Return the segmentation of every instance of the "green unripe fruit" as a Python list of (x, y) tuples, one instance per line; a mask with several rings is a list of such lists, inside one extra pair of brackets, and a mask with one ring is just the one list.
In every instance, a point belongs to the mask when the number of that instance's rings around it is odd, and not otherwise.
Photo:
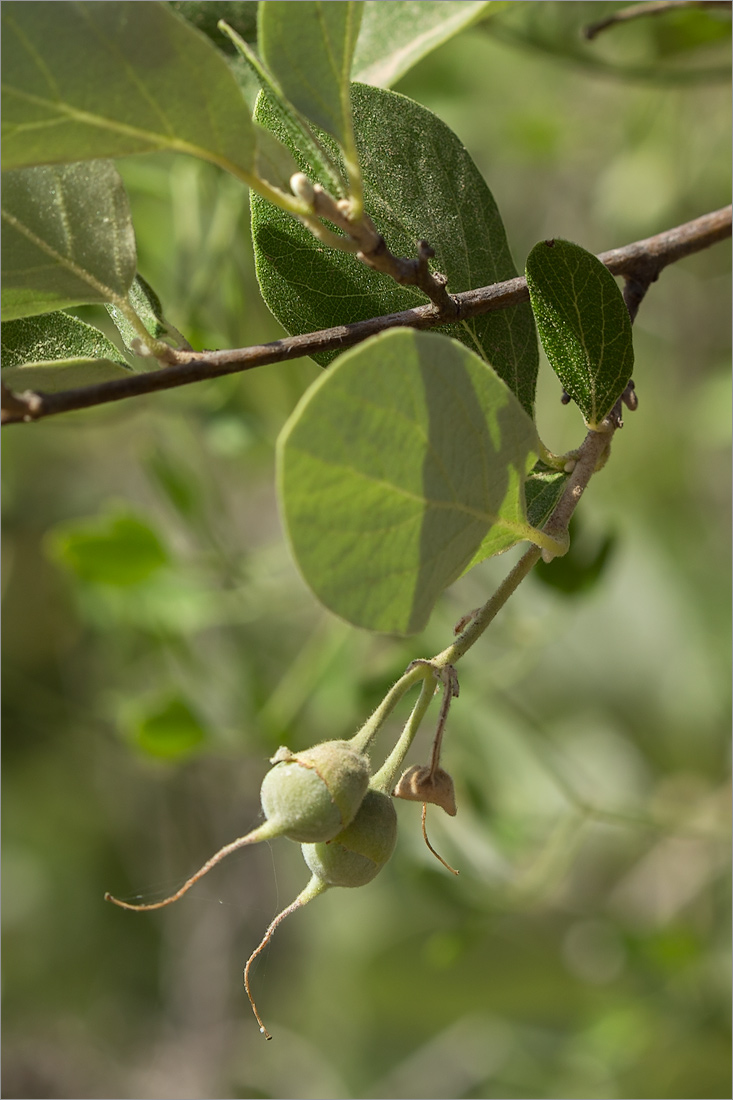
[(302, 845), (302, 852), (306, 863), (314, 875), (328, 886), (357, 887), (365, 885), (373, 879), (390, 858), (395, 847), (397, 835), (397, 817), (392, 801), (388, 795), (370, 788), (365, 795), (357, 813), (351, 824), (328, 843), (308, 843)]
[(368, 788), (370, 769), (368, 758), (357, 751), (346, 741), (333, 740), (295, 754), (286, 748), (280, 748), (272, 761), (275, 765), (265, 777), (261, 787), (261, 805), (270, 826), (294, 841), (311, 843), (330, 840), (351, 823), (360, 806)]

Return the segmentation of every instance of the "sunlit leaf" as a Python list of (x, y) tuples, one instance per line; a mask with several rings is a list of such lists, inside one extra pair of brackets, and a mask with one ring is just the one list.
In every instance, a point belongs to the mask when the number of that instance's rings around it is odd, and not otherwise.
[(190, 153), (221, 165), (250, 172), (254, 161), (254, 137), (249, 112), (224, 56), (203, 36), (162, 2), (50, 2), (5, 4), (2, 9), (3, 133), (3, 167), (74, 161), (166, 149)]
[(48, 314), (4, 322), (1, 329), (2, 351), (2, 381), (12, 389), (53, 392), (106, 381), (124, 376), (131, 369), (118, 349), (102, 332), (74, 317), (62, 312)]
[[(331, 159), (327, 151), (317, 140), (310, 125), (284, 96), (275, 79), (249, 44), (229, 26), (223, 23), (222, 31), (238, 51), (240, 59), (268, 103), (268, 107), (283, 133), (287, 135), (287, 145), (275, 138), (274, 134), (255, 123), (257, 146), (256, 158), (258, 174), (273, 182), (273, 169), (269, 166), (274, 160), (276, 177), (282, 177), (286, 168), (291, 174), (298, 169), (289, 150), (297, 150), (301, 161), (314, 166), (319, 176), (327, 181), (326, 187), (333, 196), (344, 197), (348, 189), (342, 171)], [(283, 152), (291, 158), (289, 162), (283, 163)], [(256, 94), (252, 103), (256, 110)]]
[[(427, 239), (436, 252), (433, 268), (447, 275), (448, 290), (455, 293), (513, 278), (517, 274), (507, 243), (504, 227), (493, 197), (469, 155), (454, 133), (430, 111), (402, 95), (355, 83), (352, 90), (355, 131), (364, 184), (365, 206), (394, 255), (415, 256), (417, 240)], [(309, 232), (270, 203), (252, 195), (252, 221), (258, 279), (267, 304), (289, 333), (303, 333), (424, 305), (427, 300), (416, 288), (398, 285), (390, 277), (374, 272), (352, 255), (325, 248)], [(444, 329), (486, 358), (531, 415), (533, 408), (539, 354), (530, 307), (524, 305), (492, 312)], [(261, 98), (255, 118), (290, 145), (290, 139), (266, 99)], [(293, 148), (296, 159), (310, 178), (328, 188), (328, 182)], [(331, 352), (315, 357), (322, 365), (334, 358)]]
[(462, 573), (490, 529), (495, 530), (497, 547), (503, 549), (526, 536), (523, 483), (539, 446), (533, 423), (505, 385), (481, 359), (457, 342), (436, 334), (403, 329), (382, 333), (344, 355), (310, 388), (283, 430), (278, 445), (278, 479), (285, 524), (296, 561), (313, 592), (330, 609), (356, 625), (374, 630), (407, 634), (422, 630), (440, 593)]
[(76, 164), (36, 167), (3, 173), (2, 190), (3, 249), (2, 262), (2, 311), (5, 320), (49, 312), (70, 306), (125, 298), (136, 271), (136, 250), (128, 200), (120, 177), (112, 161), (98, 160)]
[(363, 3), (338, 0), (301, 0), (297, 3), (286, 0), (261, 0), (258, 16), (258, 45), (264, 61), (279, 83), (285, 96), (305, 117), (334, 136), (347, 149), (351, 142), (351, 115), (349, 87), (352, 60), (362, 14)]
[(549, 362), (569, 395), (577, 402), (589, 427), (597, 427), (612, 409), (631, 377), (634, 359), (631, 323), (623, 297), (614, 278), (605, 266), (591, 253), (571, 242), (558, 239), (539, 243), (532, 250), (527, 260), (526, 272), (531, 302), (540, 336)]
[(421, 59), (460, 31), (508, 6), (500, 0), (443, 0), (439, 3), (429, 0), (372, 0), (366, 3), (353, 63), (353, 79), (388, 89)]

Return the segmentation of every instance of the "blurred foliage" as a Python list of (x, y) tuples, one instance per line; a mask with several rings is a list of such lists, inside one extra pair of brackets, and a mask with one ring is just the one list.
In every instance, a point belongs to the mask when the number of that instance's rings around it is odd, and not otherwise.
[[(449, 877), (422, 845), (418, 805), (401, 805), (397, 854), (366, 890), (331, 892), (282, 927), (253, 975), (258, 1004), (276, 1040), (262, 1043), (241, 986), (241, 967), (275, 912), (305, 884), (307, 873), (295, 844), (239, 852), (168, 911), (137, 915), (104, 906), (103, 891), (152, 899), (175, 887), (213, 851), (257, 822), (259, 784), (273, 750), (351, 734), (410, 660), (442, 649), (460, 615), (483, 601), (509, 567), (513, 552), (475, 569), (447, 593), (423, 635), (407, 642), (353, 631), (315, 606), (293, 568), (282, 540), (273, 491), (273, 442), (282, 424), (319, 367), (299, 361), (5, 431), (4, 444), (4, 1095), (18, 1097), (722, 1097), (730, 1095), (728, 882), (729, 586), (729, 251), (721, 245), (667, 269), (646, 297), (635, 325), (638, 413), (628, 415), (610, 461), (582, 500), (582, 537), (596, 554), (612, 533), (616, 544), (596, 583), (571, 598), (530, 578), (460, 667), (461, 695), (450, 713), (443, 760), (457, 781), (458, 817), (429, 813), (430, 840), (462, 874)], [(567, 64), (587, 5), (531, 3), (461, 36), (416, 68), (398, 87), (444, 117), (473, 154), (497, 199), (518, 265), (538, 239), (566, 236), (597, 252), (659, 231), (724, 204), (730, 193), (730, 100), (714, 81), (626, 79), (623, 70)], [(133, 209), (142, 273), (161, 296), (167, 315), (196, 347), (239, 346), (279, 336), (254, 282), (245, 191), (204, 163), (158, 155), (120, 162)], [(540, 432), (554, 451), (577, 445), (583, 426), (545, 364), (537, 401)], [(661, 17), (610, 30), (582, 50), (611, 49), (652, 66), (665, 31)], [(551, 15), (577, 10), (563, 50), (526, 51), (513, 26), (541, 30)], [(386, 751), (402, 710), (377, 748)], [(429, 728), (414, 753), (427, 754)]]

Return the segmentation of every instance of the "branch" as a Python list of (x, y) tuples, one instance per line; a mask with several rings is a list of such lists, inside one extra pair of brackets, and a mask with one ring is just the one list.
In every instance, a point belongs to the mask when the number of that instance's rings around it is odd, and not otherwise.
[[(2, 424), (25, 422), (185, 385), (321, 352), (349, 348), (380, 332), (397, 327), (427, 329), (446, 323), (431, 304), (397, 313), (240, 349), (206, 352), (178, 352), (178, 363), (164, 368), (92, 386), (55, 393), (14, 393), (10, 401), (3, 391)], [(732, 208), (728, 206), (652, 237), (600, 254), (599, 258), (613, 274), (623, 276), (626, 281), (626, 300), (633, 317), (646, 290), (666, 266), (730, 237)], [(524, 276), (456, 295), (460, 310), (460, 320), (527, 302), (529, 296)]]
[[(347, 199), (337, 201), (319, 185), (313, 185), (304, 174), (295, 174), (291, 180), (291, 186), (297, 195), (309, 202), (318, 218), (330, 221), (346, 234), (360, 259), (368, 266), (394, 279), (399, 285), (415, 285), (432, 301), (437, 322), (454, 322), (460, 317), (460, 306), (456, 296), (451, 296), (446, 289), (447, 278), (441, 274), (432, 274), (427, 263), (436, 253), (425, 239), (418, 242), (416, 259), (399, 258), (393, 254), (367, 214), (363, 213), (358, 221), (351, 221), (351, 201)], [(319, 224), (303, 219), (315, 235), (332, 243), (334, 247), (343, 247), (343, 241)]]
[(651, 0), (651, 2), (636, 3), (615, 12), (605, 18), (587, 26), (583, 30), (583, 34), (586, 39), (591, 40), (597, 36), (600, 32), (610, 27), (642, 17), (661, 15), (678, 8), (731, 8), (731, 0)]

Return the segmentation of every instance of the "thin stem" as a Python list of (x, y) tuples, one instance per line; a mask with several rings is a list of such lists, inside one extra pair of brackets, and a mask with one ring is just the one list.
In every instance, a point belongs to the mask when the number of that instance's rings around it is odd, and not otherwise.
[(384, 723), (402, 698), (412, 686), (420, 680), (425, 680), (432, 676), (432, 671), (419, 664), (410, 666), (400, 679), (396, 682), (370, 717), (351, 740), (352, 746), (359, 752), (366, 752)]
[(282, 921), (298, 909), (302, 907), (329, 888), (328, 884), (314, 874), (308, 884), (295, 900), (274, 918), (257, 948), (253, 951), (246, 963), (243, 975), (244, 985), (254, 1014), (261, 1032), (267, 1040), (271, 1040), (272, 1036), (267, 1030), (260, 1016), (250, 989), (249, 980), (249, 974), (252, 964), (271, 939), (274, 932)]
[[(410, 327), (422, 330), (447, 322), (437, 316), (432, 304), (359, 322), (244, 348), (207, 352), (175, 352), (175, 363), (162, 369), (90, 386), (53, 393), (34, 394), (29, 391), (14, 394), (14, 400), (2, 401), (2, 424), (21, 423), (186, 385), (328, 350), (343, 351), (380, 332), (397, 327)], [(731, 236), (731, 210), (729, 206), (659, 234), (598, 256), (614, 275), (654, 281), (664, 267)], [(526, 279), (521, 277), (455, 295), (460, 310), (459, 321), (529, 301)], [(300, 216), (307, 212), (302, 201), (296, 213)]]
[(223, 847), (215, 854), (173, 894), (163, 900), (154, 903), (134, 904), (123, 901), (106, 892), (103, 899), (123, 909), (134, 911), (151, 911), (167, 906), (178, 900), (197, 882), (228, 855), (245, 846), (265, 840), (272, 839), (281, 834), (282, 829), (267, 820), (259, 827), (242, 837), (236, 839)]
[(731, 0), (648, 0), (648, 2), (635, 3), (617, 11), (583, 29), (583, 34), (586, 39), (591, 40), (604, 30), (616, 25), (639, 18), (663, 15), (670, 11), (681, 8), (731, 8)]
[(527, 550), (490, 598), (478, 611), (455, 641), (434, 658), (434, 663), (439, 666), (454, 664), (471, 648), (493, 620), (515, 590), (541, 557), (541, 550), (533, 545)]
[(376, 789), (389, 793), (395, 785), (397, 775), (401, 768), (405, 757), (409, 749), (435, 693), (435, 684), (432, 674), (424, 679), (420, 695), (404, 727), (402, 734), (382, 767), (373, 777), (370, 786)]
[(428, 849), (443, 866), (450, 872), (456, 876), (459, 876), (459, 871), (451, 866), (435, 849), (428, 838), (426, 826), (427, 804), (425, 801), (422, 808), (422, 832), (424, 841)]
[(451, 666), (444, 666), (444, 693), (432, 750), (429, 778), (434, 779), (439, 766), (444, 732), (451, 703), (453, 698), (458, 696), (459, 692), (458, 681), (455, 671)]

